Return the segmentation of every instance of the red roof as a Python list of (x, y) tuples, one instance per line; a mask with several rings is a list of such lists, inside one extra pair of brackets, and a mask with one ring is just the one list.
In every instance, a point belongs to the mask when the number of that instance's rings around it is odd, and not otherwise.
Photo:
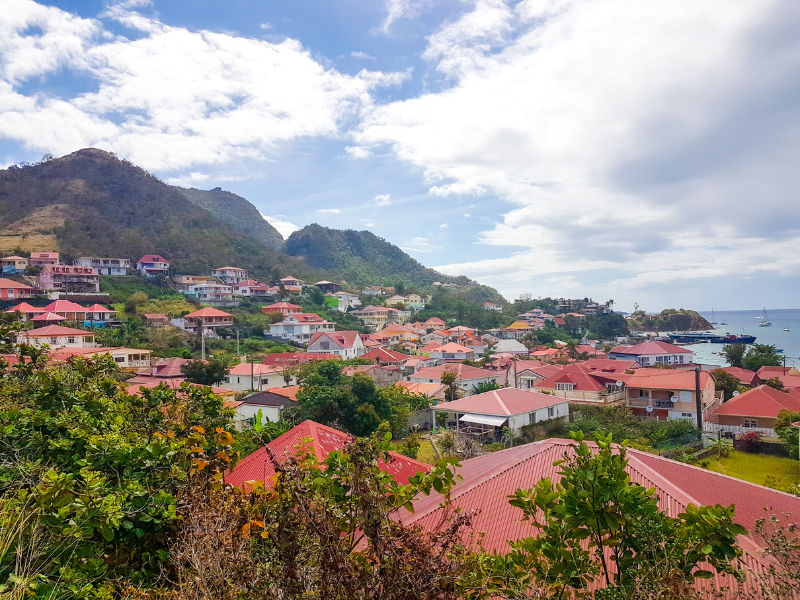
[(243, 362), (236, 365), (229, 369), (229, 374), (234, 375), (249, 375), (254, 374), (275, 373), (277, 369), (275, 366), (263, 364), (263, 363), (252, 363)]
[(473, 353), (472, 349), (468, 348), (454, 342), (450, 342), (439, 347), (431, 351), (438, 353)]
[(779, 375), (783, 375), (788, 374), (792, 367), (774, 366), (764, 366), (759, 369), (757, 373), (759, 377), (763, 379), (767, 379)]
[(138, 263), (147, 262), (147, 263), (152, 262), (158, 262), (169, 263), (166, 259), (159, 255), (155, 254), (148, 254), (145, 255), (137, 261)]
[(553, 322), (557, 325), (562, 326), (566, 325), (566, 323), (565, 319), (556, 317)]
[(116, 311), (103, 307), (103, 306), (96, 303), (96, 304), (92, 305), (92, 306), (85, 309), (88, 312), (96, 312), (94, 313), (101, 312), (112, 313), (116, 312)]
[(470, 396), (449, 402), (437, 405), (435, 409), (459, 412), (466, 412), (504, 416), (523, 414), (543, 408), (567, 402), (565, 399), (548, 394), (513, 388), (503, 388)]
[(721, 370), (736, 377), (744, 385), (751, 386), (759, 382), (758, 374), (749, 370), (738, 367), (730, 367), (721, 367), (713, 370)]
[(85, 312), (88, 310), (80, 305), (68, 300), (57, 300), (50, 303), (42, 309), (45, 312)]
[(600, 381), (594, 374), (594, 372), (579, 364), (572, 364), (562, 366), (559, 371), (554, 373), (543, 380), (536, 383), (534, 388), (551, 389), (555, 389), (557, 383), (561, 383), (572, 384), (574, 391), (588, 391), (597, 392), (606, 390), (605, 383)]
[(732, 398), (725, 402), (713, 411), (713, 415), (721, 415), (753, 417), (776, 418), (782, 409), (800, 412), (800, 392), (794, 391), (788, 393), (771, 388), (765, 385), (761, 385)]
[(455, 371), (457, 375), (457, 380), (461, 381), (482, 378), (491, 377), (496, 378), (497, 374), (491, 371), (486, 370), (459, 363), (452, 363), (444, 365), (422, 369), (410, 376), (410, 380), (425, 379), (429, 379), (440, 380), (445, 371)]
[(325, 336), (337, 344), (342, 348), (351, 348), (360, 337), (358, 332), (354, 331), (335, 331), (331, 332), (318, 332), (314, 333), (309, 343), (309, 346), (317, 341), (320, 337)]
[(328, 360), (338, 358), (337, 356), (326, 353), (311, 353), (300, 352), (296, 353), (270, 353), (262, 362), (262, 364), (269, 365), (294, 365), (315, 360)]
[(175, 357), (159, 360), (149, 368), (139, 371), (140, 374), (145, 374), (157, 377), (165, 377), (167, 378), (182, 377), (183, 375), (181, 367), (191, 362), (190, 359)]
[(296, 320), (300, 323), (321, 323), (326, 321), (318, 315), (314, 313), (293, 313), (287, 316), (287, 318), (291, 318)]
[(614, 360), (604, 358), (591, 358), (587, 360), (577, 363), (591, 371), (607, 373), (623, 373), (628, 370), (634, 370), (638, 369), (642, 366), (637, 361)]
[(402, 363), (408, 360), (411, 356), (383, 348), (378, 348), (361, 356), (360, 358), (387, 363)]
[(0, 288), (5, 289), (25, 289), (32, 290), (32, 287), (22, 283), (12, 280), (5, 278), (0, 278)]
[(61, 326), (59, 325), (52, 325), (24, 332), (25, 337), (59, 337), (68, 336), (81, 337), (94, 336), (96, 333)]
[(658, 341), (648, 341), (630, 347), (624, 346), (618, 346), (611, 350), (611, 353), (620, 354), (637, 355), (635, 356), (648, 355), (688, 353), (692, 353), (692, 351), (675, 345), (670, 343)]
[(445, 322), (439, 318), (435, 317), (431, 317), (423, 323), (426, 325), (445, 325)]
[[(641, 368), (636, 370), (634, 374), (627, 377), (626, 382), (627, 387), (654, 389), (685, 390), (692, 391), (696, 389), (695, 370), (673, 369)], [(705, 388), (711, 376), (709, 371), (702, 371), (700, 374), (700, 384), (701, 390)]]
[(301, 387), (300, 385), (291, 385), (293, 386), (278, 387), (268, 388), (266, 391), (288, 398), (296, 402), (297, 400), (297, 394)]
[(50, 312), (46, 312), (37, 315), (37, 316), (31, 319), (31, 321), (36, 322), (59, 321), (64, 321), (67, 319), (62, 316), (55, 313)]
[(26, 302), (23, 302), (5, 311), (6, 313), (10, 313), (19, 312), (24, 314), (27, 313), (41, 313), (46, 311), (42, 308), (34, 307)]
[(232, 317), (232, 315), (223, 311), (210, 307), (206, 307), (186, 315), (185, 314), (185, 318), (208, 317)]
[[(317, 423), (310, 420), (306, 420), (267, 444), (270, 449), (279, 461), (296, 454), (298, 445), (302, 444), (317, 457), (321, 463), (331, 452), (342, 449), (346, 444), (354, 439), (351, 435)], [(241, 460), (232, 471), (225, 475), (225, 483), (243, 488), (247, 481), (266, 481), (275, 474), (274, 467), (265, 449), (261, 448)], [(387, 463), (382, 460), (378, 462), (380, 469), (393, 475), (399, 484), (406, 484), (409, 477), (417, 473), (429, 471), (431, 465), (391, 452), (393, 460)], [(280, 390), (269, 390), (276, 393)]]
[[(574, 445), (571, 441), (551, 439), (487, 454), (463, 461), (458, 471), (463, 478), (451, 491), (452, 504), (449, 510), (460, 509), (466, 514), (474, 512), (473, 531), (486, 533), (484, 537), (477, 536), (486, 551), (505, 553), (511, 550), (508, 542), (535, 535), (537, 531), (527, 522), (522, 520), (522, 511), (508, 504), (508, 497), (518, 489), (530, 487), (547, 476), (556, 484), (560, 479), (559, 468), (552, 463), (562, 459), (565, 452), (574, 456)], [(676, 517), (690, 505), (736, 505), (735, 520), (749, 530), (766, 514), (764, 508), (770, 507), (770, 513), (796, 519), (800, 513), (800, 498), (789, 494), (644, 452), (628, 449), (628, 473), (633, 483), (655, 489), (660, 508), (671, 517)], [(434, 529), (442, 517), (442, 497), (436, 493), (418, 499), (414, 504), (415, 513), (404, 512), (400, 519), (406, 524), (416, 524), (428, 529)], [(760, 549), (752, 538), (739, 538), (746, 553), (745, 560), (762, 573), (766, 566), (759, 565)], [(726, 585), (733, 584), (735, 598), (736, 584), (728, 579)]]
[(273, 310), (280, 311), (280, 309), (302, 309), (302, 306), (292, 304), (287, 302), (280, 302), (265, 306), (261, 310), (271, 311)]

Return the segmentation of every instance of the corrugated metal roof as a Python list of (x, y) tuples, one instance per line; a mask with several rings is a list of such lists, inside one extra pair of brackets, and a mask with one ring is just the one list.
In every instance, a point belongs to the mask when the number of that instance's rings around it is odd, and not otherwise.
[(483, 424), (493, 426), (499, 426), (503, 424), (507, 421), (507, 417), (491, 415), (469, 413), (460, 417), (459, 421), (470, 423)]

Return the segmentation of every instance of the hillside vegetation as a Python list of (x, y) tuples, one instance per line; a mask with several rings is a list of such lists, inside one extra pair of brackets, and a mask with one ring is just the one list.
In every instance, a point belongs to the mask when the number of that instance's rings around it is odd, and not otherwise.
[(280, 233), (267, 221), (263, 217), (256, 207), (246, 199), (233, 193), (216, 188), (211, 190), (188, 189), (176, 187), (189, 201), (207, 211), (217, 218), (230, 225), (237, 231), (260, 242), (269, 248), (279, 250), (284, 241)]
[(285, 253), (291, 256), (302, 258), (309, 266), (335, 274), (337, 280), (343, 280), (352, 285), (393, 285), (398, 282), (426, 287), (436, 281), (468, 285), (469, 279), (465, 277), (451, 277), (426, 267), (396, 246), (368, 231), (336, 230), (313, 224), (291, 234), (284, 246)]
[(683, 309), (667, 309), (656, 315), (648, 315), (641, 311), (636, 312), (632, 315), (633, 319), (628, 322), (629, 328), (634, 331), (700, 331), (713, 329), (713, 326), (703, 317), (695, 311)]
[(66, 260), (82, 256), (119, 256), (136, 260), (146, 253), (159, 253), (168, 258), (177, 272), (193, 274), (208, 273), (212, 268), (233, 264), (247, 269), (256, 277), (274, 280), (288, 273), (315, 281), (322, 275), (301, 262), (270, 249), (262, 242), (243, 234), (188, 199), (178, 188), (165, 184), (145, 171), (102, 150), (84, 149), (64, 157), (21, 168), (12, 168), (0, 171), (0, 239), (3, 251), (22, 250), (59, 250)]

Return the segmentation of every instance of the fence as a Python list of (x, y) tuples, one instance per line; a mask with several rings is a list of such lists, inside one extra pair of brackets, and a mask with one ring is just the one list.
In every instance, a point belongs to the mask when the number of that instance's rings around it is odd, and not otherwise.
[(769, 428), (747, 427), (732, 425), (722, 425), (714, 423), (706, 422), (704, 424), (704, 432), (714, 434), (720, 432), (734, 434), (745, 434), (753, 432), (761, 433), (764, 436), (773, 438), (777, 437), (773, 429)]

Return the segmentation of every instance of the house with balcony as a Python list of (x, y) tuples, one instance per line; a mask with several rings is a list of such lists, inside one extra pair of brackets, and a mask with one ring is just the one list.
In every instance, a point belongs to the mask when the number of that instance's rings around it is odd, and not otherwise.
[[(616, 375), (625, 380), (626, 394), (625, 403), (632, 413), (642, 418), (669, 419), (697, 419), (696, 376), (695, 370), (652, 368), (642, 368), (636, 370), (633, 375)], [(700, 394), (701, 410), (714, 407), (716, 398), (714, 378), (709, 372), (700, 371)]]
[(69, 265), (54, 265), (48, 264), (43, 267), (39, 280), (41, 289), (49, 291), (55, 290), (62, 291), (68, 291), (99, 292), (99, 274), (94, 268), (88, 267)]
[(201, 283), (193, 285), (184, 293), (189, 297), (200, 303), (221, 306), (234, 306), (239, 304), (239, 300), (234, 298), (231, 286), (214, 282), (216, 283)]
[(59, 252), (32, 252), (28, 263), (32, 266), (43, 267), (47, 265), (55, 265), (59, 264)]
[(340, 291), (338, 292), (326, 294), (325, 301), (331, 307), (344, 313), (351, 309), (356, 309), (362, 305), (360, 298), (355, 294)]
[[(335, 329), (335, 323), (327, 321), (315, 313), (293, 313), (285, 316), (282, 322), (271, 324), (269, 333), (270, 337), (287, 340), (302, 344), (306, 344), (310, 342), (315, 334), (322, 332), (333, 332)], [(312, 349), (308, 352), (314, 352)]]
[(624, 398), (624, 380), (622, 386), (616, 384), (623, 376), (613, 373), (604, 373), (591, 370), (582, 365), (573, 363), (566, 365), (553, 365), (552, 368), (557, 370), (549, 372), (548, 377), (535, 383), (533, 388), (538, 391), (545, 391), (573, 402), (599, 403), (603, 404), (621, 402)]
[(745, 434), (751, 432), (758, 432), (769, 437), (775, 437), (774, 427), (779, 413), (783, 410), (794, 412), (800, 412), (800, 390), (796, 389), (782, 390), (777, 390), (765, 385), (760, 385), (736, 396), (721, 404), (711, 411), (704, 425), (706, 432), (716, 433), (720, 431), (733, 434)]
[(393, 309), (379, 306), (367, 306), (362, 309), (350, 313), (356, 317), (367, 327), (376, 332), (381, 330), (388, 324), (395, 322), (394, 317)]
[(84, 322), (84, 326), (89, 327), (105, 327), (110, 322), (116, 320), (117, 311), (109, 309), (97, 303), (85, 309)]
[(0, 265), (2, 266), (2, 275), (13, 275), (23, 273), (29, 264), (29, 259), (14, 255), (12, 256), (3, 257), (0, 261)]
[(33, 346), (39, 347), (46, 344), (52, 349), (65, 348), (95, 348), (95, 333), (54, 324), (43, 327), (21, 332), (19, 336), (19, 342)]
[(111, 258), (89, 257), (80, 257), (73, 262), (75, 266), (90, 267), (96, 270), (100, 275), (111, 276), (125, 276), (130, 275), (131, 269), (131, 260), (126, 258)]
[(233, 315), (212, 307), (207, 307), (183, 316), (183, 327), (186, 331), (193, 332), (202, 331), (204, 335), (208, 332), (215, 332), (217, 329), (231, 327), (233, 324)]
[(280, 292), (280, 288), (276, 286), (270, 286), (261, 282), (249, 279), (232, 285), (233, 295), (236, 296), (249, 297), (269, 301), (274, 299)]
[(160, 328), (168, 326), (170, 323), (169, 317), (165, 314), (161, 313), (144, 313), (142, 317), (146, 327), (151, 328)]
[[(252, 363), (242, 362), (232, 367), (224, 381), (224, 387), (238, 391), (244, 391), (251, 390), (260, 391), (272, 388), (278, 388), (286, 385), (283, 368), (275, 366), (270, 366), (260, 363)], [(290, 385), (295, 385), (297, 382), (295, 374), (290, 378)]]
[(279, 302), (274, 304), (262, 307), (262, 314), (272, 314), (279, 313), (285, 316), (292, 314), (297, 314), (302, 313), (302, 306), (286, 302)]
[(246, 269), (229, 266), (212, 269), (212, 276), (219, 279), (224, 282), (231, 285), (240, 283), (248, 280), (248, 273)]
[(489, 302), (485, 302), (484, 305), (484, 310), (491, 311), (501, 312), (502, 311), (502, 307), (501, 305)]
[(165, 258), (157, 254), (148, 254), (140, 258), (135, 265), (136, 269), (143, 277), (150, 278), (154, 278), (158, 276), (168, 276), (170, 264)]
[(187, 275), (174, 275), (170, 278), (178, 291), (184, 292), (188, 291), (193, 285), (208, 283), (217, 283), (216, 278), (209, 276)]
[(323, 280), (315, 283), (314, 285), (324, 294), (340, 292), (341, 290), (341, 285), (332, 282), (327, 280)]
[(644, 367), (653, 367), (658, 364), (671, 365), (693, 364), (694, 354), (691, 350), (666, 342), (654, 341), (648, 341), (632, 346), (619, 346), (612, 349), (607, 357), (612, 360), (622, 360), (635, 361)]
[(0, 299), (5, 300), (27, 299), (32, 298), (36, 295), (37, 291), (30, 286), (16, 281), (4, 278), (0, 278)]
[(333, 354), (337, 355), (343, 359), (349, 359), (356, 358), (366, 353), (366, 349), (359, 333), (355, 331), (319, 331), (313, 335), (308, 346), (308, 352), (329, 355)]
[(287, 276), (279, 279), (279, 284), (285, 287), (290, 287), (301, 288), (306, 283), (302, 280), (292, 276)]

